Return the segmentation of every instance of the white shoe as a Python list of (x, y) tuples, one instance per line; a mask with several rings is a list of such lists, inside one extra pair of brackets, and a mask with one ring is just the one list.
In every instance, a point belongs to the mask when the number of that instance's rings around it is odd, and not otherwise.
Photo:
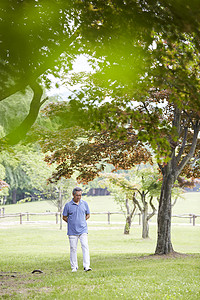
[(72, 272), (77, 272), (77, 268), (73, 269), (72, 268)]

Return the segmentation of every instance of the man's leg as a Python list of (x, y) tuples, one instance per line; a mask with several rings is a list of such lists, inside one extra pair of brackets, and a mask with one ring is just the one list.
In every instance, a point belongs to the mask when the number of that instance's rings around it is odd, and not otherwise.
[(70, 260), (72, 271), (76, 271), (78, 269), (77, 254), (77, 248), (78, 240), (78, 236), (71, 236), (73, 235), (69, 236), (70, 248)]
[(90, 267), (90, 259), (89, 250), (88, 241), (88, 237), (87, 233), (83, 233), (83, 234), (79, 236), (81, 244), (83, 256), (83, 265), (84, 269), (88, 270)]

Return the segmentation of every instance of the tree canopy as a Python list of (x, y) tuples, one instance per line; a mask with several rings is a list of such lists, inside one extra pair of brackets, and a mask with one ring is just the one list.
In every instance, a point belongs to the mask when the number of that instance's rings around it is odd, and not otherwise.
[(113, 79), (119, 80), (124, 84), (128, 83), (134, 87), (148, 64), (149, 55), (147, 50), (154, 40), (153, 32), (162, 33), (164, 37), (170, 37), (175, 41), (181, 32), (195, 33), (196, 46), (199, 46), (199, 8), (197, 0), (186, 2), (149, 0), (145, 1), (104, 1), (100, 0), (94, 1), (71, 1), (61, 0), (55, 1), (37, 0), (26, 1), (2, 0), (0, 7), (0, 41), (0, 67), (1, 71), (0, 80), (1, 94), (0, 99), (2, 100), (13, 94), (30, 86), (34, 92), (29, 113), (20, 128), (8, 137), (8, 142), (14, 144), (21, 140), (35, 121), (40, 108), (43, 103), (41, 85), (43, 81), (47, 88), (50, 82), (48, 74), (59, 76), (62, 70), (65, 74), (72, 67), (71, 61), (77, 53), (87, 53), (92, 56), (98, 56), (100, 65), (106, 67), (101, 73), (108, 84), (113, 85)]

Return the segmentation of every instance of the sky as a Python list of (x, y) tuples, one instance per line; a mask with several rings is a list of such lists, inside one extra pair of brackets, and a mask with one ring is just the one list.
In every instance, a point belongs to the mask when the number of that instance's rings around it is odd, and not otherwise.
[[(49, 75), (49, 79), (50, 79), (52, 83), (52, 87), (50, 90), (46, 91), (46, 95), (49, 96), (58, 96), (64, 99), (66, 99), (71, 93), (70, 89), (71, 90), (73, 90), (73, 87), (70, 86), (70, 88), (61, 84), (61, 82), (59, 82), (59, 79), (54, 77), (53, 75)], [(73, 71), (68, 74), (72, 73), (87, 72), (91, 72), (92, 70), (92, 69), (89, 65), (87, 57), (83, 55), (81, 55), (77, 57), (73, 64)], [(59, 84), (59, 88), (56, 88), (55, 85), (57, 83)], [(77, 89), (77, 86), (76, 87)]]

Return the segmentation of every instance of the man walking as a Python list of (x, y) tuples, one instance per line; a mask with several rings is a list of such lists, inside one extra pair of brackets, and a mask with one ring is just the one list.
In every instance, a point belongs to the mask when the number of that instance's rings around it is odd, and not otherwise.
[(76, 272), (78, 270), (77, 253), (77, 249), (78, 239), (80, 239), (82, 249), (83, 257), (83, 266), (85, 271), (91, 271), (90, 264), (90, 259), (87, 234), (88, 234), (87, 222), (86, 221), (90, 216), (90, 211), (87, 202), (81, 199), (82, 193), (82, 189), (78, 187), (73, 189), (73, 199), (65, 205), (63, 212), (63, 220), (67, 222), (68, 228), (67, 234), (69, 238), (70, 246), (70, 260), (72, 272)]

